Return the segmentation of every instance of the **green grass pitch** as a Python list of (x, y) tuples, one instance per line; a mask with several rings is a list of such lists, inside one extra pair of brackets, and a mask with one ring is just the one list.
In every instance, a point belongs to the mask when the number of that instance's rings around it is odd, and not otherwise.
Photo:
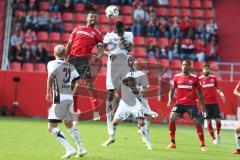
[[(177, 131), (176, 135), (177, 149), (165, 149), (169, 141), (168, 130), (166, 125), (158, 124), (150, 124), (150, 134), (153, 147), (153, 150), (147, 150), (140, 137), (137, 133), (137, 128), (135, 123), (130, 124), (128, 123), (122, 123), (118, 126), (116, 139), (115, 143), (105, 148), (100, 145), (107, 137), (107, 130), (105, 122), (99, 122), (83, 121), (78, 126), (85, 145), (89, 152), (85, 157), (79, 158), (85, 160), (235, 160), (240, 159), (240, 156), (231, 154), (231, 153), (235, 148), (234, 131), (230, 131), (222, 130), (221, 133), (222, 143), (218, 145), (211, 144), (209, 133), (205, 129), (205, 138), (208, 152), (200, 152), (199, 140), (196, 134), (195, 126), (185, 126), (177, 125)], [(47, 128), (47, 120), (40, 119), (20, 118), (4, 118), (0, 117), (0, 160), (59, 160), (66, 150), (59, 144), (53, 136), (48, 133)], [(60, 127), (70, 139), (70, 135), (60, 123)], [(73, 144), (72, 139), (71, 142)]]

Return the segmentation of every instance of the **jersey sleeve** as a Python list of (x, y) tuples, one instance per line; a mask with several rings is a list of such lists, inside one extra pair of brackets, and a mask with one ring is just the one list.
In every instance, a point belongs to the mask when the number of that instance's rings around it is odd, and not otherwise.
[(214, 79), (215, 83), (215, 87), (218, 87), (218, 81), (216, 77)]
[(176, 88), (177, 88), (177, 80), (176, 76), (174, 76), (172, 82), (173, 80), (173, 87)]
[(239, 81), (235, 89), (238, 90), (240, 90), (240, 81)]
[(47, 67), (48, 74), (55, 74), (56, 68), (57, 67), (53, 61), (49, 61), (51, 62), (48, 62)]
[(103, 43), (107, 44), (111, 42), (110, 35), (110, 33), (108, 33), (104, 36)]
[(141, 79), (141, 82), (140, 82), (142, 86), (148, 86), (149, 84), (149, 82), (146, 74), (144, 74)]
[(80, 78), (80, 76), (76, 69), (75, 68), (71, 71), (72, 79), (75, 80)]
[(96, 34), (97, 32), (96, 36), (97, 42), (103, 42), (103, 37), (100, 31), (96, 30)]
[(132, 32), (129, 32), (127, 36), (128, 37), (127, 41), (129, 42), (127, 43), (133, 43), (133, 37), (134, 39), (133, 34)]
[(199, 89), (201, 88), (200, 81), (200, 80), (197, 76), (196, 81), (196, 88)]

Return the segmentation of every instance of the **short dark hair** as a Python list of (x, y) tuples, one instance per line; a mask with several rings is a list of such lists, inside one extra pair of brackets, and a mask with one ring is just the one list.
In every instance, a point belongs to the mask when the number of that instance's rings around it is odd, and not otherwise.
[(203, 68), (204, 68), (208, 67), (210, 70), (210, 65), (208, 63), (204, 63), (202, 67)]
[(118, 29), (124, 27), (125, 26), (123, 22), (121, 21), (117, 21), (116, 23), (115, 21), (114, 28)]
[(89, 13), (88, 11), (86, 15), (88, 16), (89, 14), (93, 14), (98, 15), (97, 12), (93, 11), (89, 11)]
[(181, 59), (181, 63), (182, 65), (185, 60), (191, 67), (191, 63), (189, 59), (183, 59), (182, 61)]

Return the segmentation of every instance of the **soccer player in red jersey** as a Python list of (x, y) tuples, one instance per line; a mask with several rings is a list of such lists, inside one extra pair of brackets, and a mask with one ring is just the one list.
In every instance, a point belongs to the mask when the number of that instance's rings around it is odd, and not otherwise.
[[(239, 123), (235, 131), (235, 136), (237, 145), (237, 149), (232, 153), (235, 154), (240, 154), (240, 125)], [(240, 96), (240, 81), (239, 81), (235, 89), (234, 90), (234, 95), (238, 96), (239, 98)]]
[[(225, 98), (224, 94), (220, 89), (218, 85), (217, 78), (212, 74), (210, 74), (210, 65), (206, 63), (205, 63), (202, 68), (203, 75), (199, 77), (200, 85), (201, 85), (204, 96), (205, 105), (207, 113), (208, 116), (206, 117), (207, 121), (208, 129), (211, 137), (214, 144), (216, 144), (220, 143), (220, 135), (221, 123), (220, 119), (221, 119), (220, 111), (217, 100), (217, 96), (216, 91), (217, 91), (223, 101), (224, 102), (225, 102)], [(214, 132), (214, 131), (212, 127), (212, 119), (214, 119), (216, 123), (216, 137), (215, 139)]]
[(199, 117), (197, 105), (197, 92), (198, 92), (200, 99), (201, 106), (203, 111), (205, 111), (204, 98), (199, 81), (198, 77), (190, 73), (191, 67), (190, 61), (188, 60), (183, 60), (182, 62), (181, 69), (181, 73), (175, 75), (173, 79), (173, 87), (170, 89), (169, 94), (169, 100), (167, 106), (167, 107), (171, 107), (172, 103), (172, 100), (175, 89), (176, 91), (176, 103), (172, 110), (170, 114), (169, 126), (169, 130), (170, 136), (171, 141), (167, 148), (176, 148), (175, 138), (176, 124), (175, 122), (177, 117), (182, 117), (184, 113), (188, 113), (193, 120), (195, 124), (197, 132), (198, 135), (201, 143), (201, 151), (206, 151), (206, 149), (204, 139), (204, 134), (203, 129), (199, 121)]
[[(94, 111), (97, 111), (96, 106), (97, 98), (96, 100), (97, 95), (94, 92), (93, 82), (93, 78), (91, 74), (91, 61), (92, 53), (91, 51), (96, 44), (97, 46), (100, 51), (100, 52), (104, 52), (103, 49), (103, 37), (100, 32), (96, 29), (94, 27), (97, 21), (97, 16), (95, 13), (92, 12), (88, 13), (86, 19), (87, 25), (85, 26), (76, 26), (70, 36), (68, 43), (66, 47), (67, 51), (67, 56), (66, 58), (69, 62), (70, 63), (74, 65), (83, 81), (84, 79), (87, 85), (87, 88), (90, 94), (92, 103), (94, 107)], [(77, 108), (77, 94), (79, 93), (79, 89), (74, 95), (74, 109), (76, 112)], [(99, 116), (99, 114), (95, 116)], [(96, 118), (98, 117), (93, 117)]]

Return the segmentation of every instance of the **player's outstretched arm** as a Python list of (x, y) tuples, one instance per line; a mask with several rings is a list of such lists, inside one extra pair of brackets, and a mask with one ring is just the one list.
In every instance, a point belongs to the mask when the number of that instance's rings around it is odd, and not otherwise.
[(235, 93), (233, 94), (237, 96), (240, 97), (240, 93), (237, 88), (235, 88), (233, 93)]
[(200, 102), (202, 111), (206, 113), (205, 103), (204, 100), (204, 96), (201, 88), (197, 88), (200, 99)]
[(97, 48), (99, 49), (99, 54), (96, 56), (94, 56), (94, 62), (95, 62), (103, 57), (105, 54), (104, 48), (108, 45), (100, 42), (97, 44)]
[(46, 100), (50, 102), (52, 101), (52, 87), (54, 79), (54, 75), (53, 74), (49, 74), (47, 80), (47, 87)]
[(171, 88), (168, 95), (168, 101), (167, 106), (169, 109), (172, 105), (172, 100), (175, 89), (175, 87), (171, 87)]

